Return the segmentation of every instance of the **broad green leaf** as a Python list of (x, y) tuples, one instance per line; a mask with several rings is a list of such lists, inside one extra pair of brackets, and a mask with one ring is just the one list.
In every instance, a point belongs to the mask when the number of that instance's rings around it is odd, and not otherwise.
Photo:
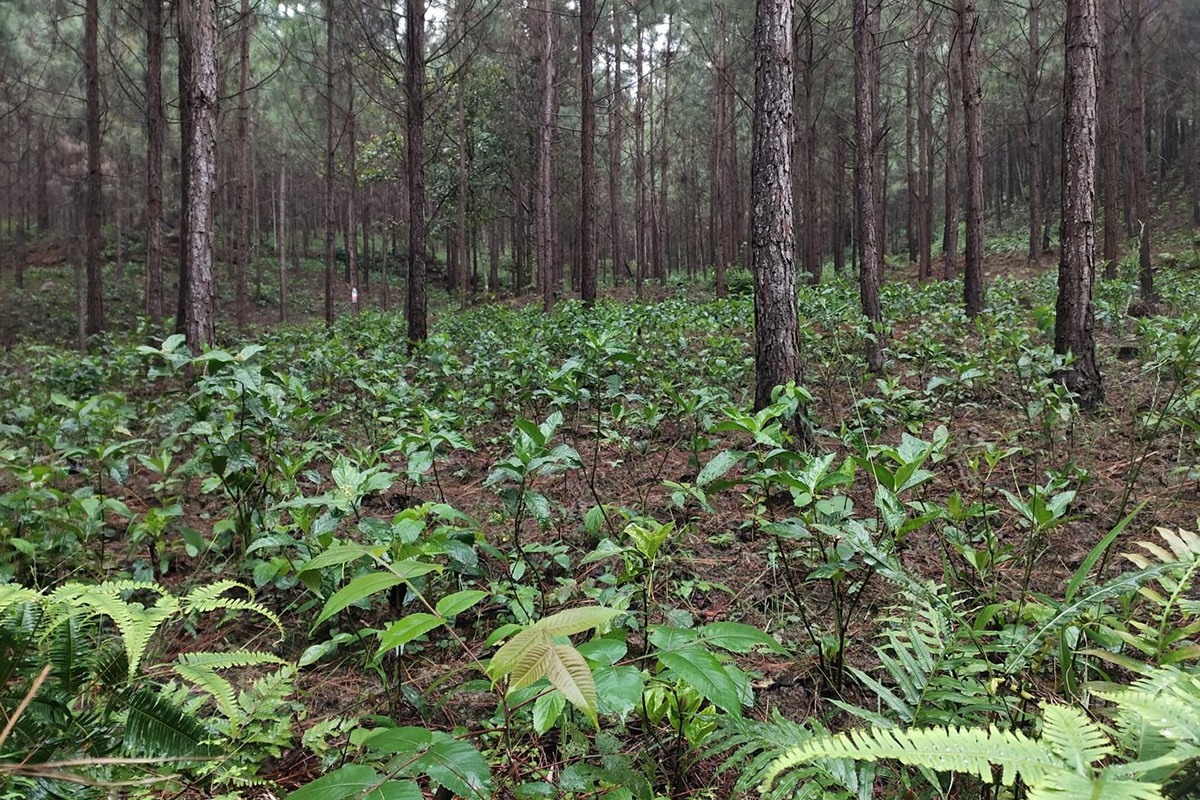
[(362, 599), (387, 590), (394, 586), (403, 583), (405, 579), (390, 572), (381, 571), (360, 576), (356, 578), (344, 587), (333, 594), (326, 603), (321, 613), (315, 622), (314, 627), (319, 625), (333, 615)]
[(535, 701), (533, 711), (533, 723), (535, 732), (540, 736), (552, 728), (559, 718), (566, 704), (566, 697), (560, 691), (552, 691), (542, 695)]
[(365, 556), (378, 557), (382, 555), (386, 548), (382, 546), (370, 547), (354, 544), (347, 544), (332, 547), (312, 558), (301, 567), (299, 572), (305, 572), (348, 563), (355, 561)]
[(379, 656), (387, 652), (403, 645), (443, 624), (445, 620), (436, 615), (421, 612), (409, 615), (398, 621), (393, 623), (380, 634)]
[(733, 450), (724, 450), (712, 458), (698, 474), (695, 481), (696, 485), (701, 487), (713, 482), (727, 473), (732, 467), (746, 456), (745, 452)]
[(453, 617), (472, 607), (488, 596), (488, 592), (477, 590), (465, 590), (443, 597), (436, 605), (436, 612), (444, 617)]
[(363, 795), (373, 786), (382, 780), (381, 776), (373, 769), (367, 766), (350, 764), (346, 765), (311, 782), (288, 795), (286, 800), (342, 800)]
[(700, 646), (690, 646), (681, 649), (659, 651), (657, 655), (661, 664), (694, 687), (701, 695), (720, 708), (734, 715), (740, 715), (741, 709), (738, 687), (713, 654)]
[(772, 637), (759, 629), (746, 624), (722, 621), (709, 624), (700, 629), (701, 636), (708, 644), (736, 653), (747, 653), (759, 646), (764, 647), (772, 652), (783, 654), (789, 652)]

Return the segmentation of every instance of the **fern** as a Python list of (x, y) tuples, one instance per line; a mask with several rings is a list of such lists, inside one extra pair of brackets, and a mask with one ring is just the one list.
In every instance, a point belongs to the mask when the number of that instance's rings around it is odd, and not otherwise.
[[(1149, 623), (1134, 619), (1124, 620), (1123, 626), (1109, 627), (1110, 631), (1136, 650), (1154, 666), (1173, 664), (1200, 657), (1200, 645), (1191, 640), (1200, 630), (1200, 605), (1186, 596), (1200, 568), (1200, 536), (1185, 530), (1173, 531), (1160, 527), (1157, 531), (1165, 545), (1152, 541), (1140, 541), (1135, 544), (1144, 551), (1123, 554), (1124, 558), (1143, 571), (1152, 569), (1158, 571), (1153, 580), (1140, 588), (1139, 593), (1152, 611)], [(1107, 658), (1105, 652), (1094, 652), (1098, 657)], [(1121, 657), (1108, 659), (1121, 662)]]
[(802, 766), (826, 759), (849, 759), (871, 762), (886, 759), (921, 768), (972, 774), (987, 784), (997, 781), (1010, 787), (1019, 779), (1027, 785), (1029, 800), (1158, 800), (1166, 796), (1162, 782), (1200, 756), (1200, 675), (1169, 668), (1159, 669), (1130, 686), (1093, 684), (1093, 694), (1116, 704), (1121, 730), (1120, 741), (1139, 756), (1135, 762), (1109, 764), (1119, 752), (1108, 732), (1076, 707), (1043, 704), (1041, 737), (1033, 740), (1021, 732), (978, 727), (914, 728), (908, 730), (874, 727), (836, 735), (804, 739), (774, 760), (762, 775), (762, 789), (768, 792), (776, 780)]
[(1035, 782), (1048, 772), (1060, 766), (1060, 762), (1050, 749), (1016, 731), (1002, 731), (993, 726), (987, 729), (960, 727), (901, 730), (875, 727), (811, 740), (793, 748), (774, 762), (764, 777), (764, 787), (768, 789), (779, 774), (798, 765), (820, 758), (849, 759), (871, 761), (890, 759), (907, 765), (974, 774), (987, 784), (993, 781), (993, 763), (1003, 768), (1001, 782), (1010, 786), (1018, 776), (1028, 783)]
[[(276, 614), (261, 604), (256, 602), (254, 593), (247, 585), (231, 580), (222, 580), (195, 589), (179, 600), (183, 613), (208, 612), (217, 610), (248, 611), (262, 616), (275, 626), (279, 634), (279, 640), (283, 640), (284, 632), (282, 623)], [(222, 596), (227, 592), (234, 589), (240, 589), (248, 594), (248, 599), (235, 598)]]
[[(825, 730), (816, 720), (810, 720), (813, 731), (785, 718), (775, 708), (769, 721), (760, 721), (742, 717), (723, 716), (720, 726), (710, 739), (707, 756), (725, 758), (716, 770), (718, 775), (732, 768), (739, 768), (739, 775), (732, 791), (735, 796), (747, 793), (763, 783), (774, 762), (795, 746), (797, 741), (807, 741), (815, 735), (825, 735)], [(848, 791), (850, 796), (871, 797), (874, 778), (874, 766), (869, 763), (858, 765), (849, 760), (821, 759), (814, 762), (806, 768), (790, 770), (772, 785), (769, 795), (774, 798), (818, 797), (831, 799)]]
[(171, 703), (159, 694), (147, 689), (135, 689), (120, 693), (115, 697), (126, 707), (125, 732), (126, 746), (133, 752), (175, 757), (204, 756), (208, 753), (207, 741), (209, 734), (203, 724)]
[(964, 627), (958, 618), (959, 600), (949, 596), (943, 586), (931, 586), (920, 594), (906, 593), (897, 615), (883, 619), (885, 626), (879, 637), (882, 641), (875, 651), (885, 676), (883, 680), (854, 667), (848, 667), (852, 674), (877, 697), (890, 713), (890, 718), (834, 699), (838, 707), (869, 722), (887, 727), (892, 718), (904, 725), (945, 725), (981, 721), (987, 713), (1001, 709), (978, 676), (986, 674), (990, 666), (980, 653), (991, 648), (972, 641), (962, 633)]

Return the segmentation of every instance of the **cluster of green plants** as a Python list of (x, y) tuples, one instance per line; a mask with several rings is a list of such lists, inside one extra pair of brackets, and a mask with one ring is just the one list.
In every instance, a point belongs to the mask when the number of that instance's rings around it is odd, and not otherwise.
[[(916, 797), (1184, 797), (1195, 785), (1200, 744), (1200, 621), (1194, 595), (1200, 538), (1166, 529), (1127, 549), (1117, 540), (1148, 508), (1131, 469), (1113, 528), (1077, 510), (1077, 497), (1095, 478), (1077, 456), (1080, 409), (1058, 379), (1066, 361), (1052, 352), (1053, 281), (996, 280), (984, 315), (968, 321), (947, 284), (886, 284), (888, 369), (868, 375), (856, 293), (843, 281), (801, 288), (806, 384), (778, 387), (770, 407), (750, 411), (752, 302), (735, 279), (729, 299), (696, 303), (685, 287), (656, 303), (561, 304), (554, 314), (495, 305), (441, 315), (427, 344), (407, 352), (401, 318), (368, 312), (325, 330), (284, 326), (243, 345), (191, 355), (177, 335), (152, 340), (150, 329), (99, 339), (89, 355), (27, 344), (2, 356), (0, 393), (0, 674), (6, 714), (0, 734), (0, 797), (162, 796), (254, 797), (261, 788), (302, 800), (491, 796), (638, 798), (765, 792), (780, 796), (870, 797), (877, 786)], [(1149, 397), (1129, 424), (1139, 457), (1169, 449), (1178, 481), (1194, 480), (1200, 455), (1200, 346), (1194, 273), (1164, 273), (1162, 317), (1130, 319), (1130, 288), (1120, 280), (1097, 287), (1097, 323), (1125, 347)], [(1084, 531), (1087, 553), (1055, 590), (1036, 581), (1038, 564), (1066, 530)], [(735, 586), (693, 564), (752, 556), (763, 566), (759, 578)], [(811, 713), (789, 717), (770, 702), (785, 680), (805, 686)], [(914, 567), (907, 555), (932, 540), (941, 567)]]

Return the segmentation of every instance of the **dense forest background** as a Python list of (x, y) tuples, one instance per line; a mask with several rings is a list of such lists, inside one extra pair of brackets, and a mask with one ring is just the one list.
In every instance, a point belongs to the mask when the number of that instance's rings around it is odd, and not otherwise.
[[(216, 320), (238, 326), (319, 312), (324, 281), (326, 319), (351, 307), (387, 307), (406, 282), (412, 190), (409, 148), (418, 146), (430, 284), (469, 301), (541, 291), (546, 298), (584, 291), (584, 262), (594, 262), (604, 286), (637, 288), (714, 272), (718, 296), (729, 264), (749, 265), (750, 149), (754, 95), (753, 9), (748, 4), (618, 3), (589, 7), (588, 81), (581, 81), (580, 9), (464, 1), (431, 7), (365, 4), (219, 3), (213, 13), (213, 151)], [(1060, 197), (1064, 6), (1060, 3), (984, 3), (971, 10), (971, 37), (962, 37), (958, 13), (939, 4), (895, 2), (870, 9), (872, 68), (856, 74), (853, 14), (845, 3), (800, 3), (795, 12), (793, 211), (801, 270), (814, 280), (857, 264), (861, 245), (857, 192), (855, 86), (878, 97), (870, 132), (880, 248), (898, 270), (911, 261), (922, 279), (955, 275), (972, 249), (962, 232), (971, 146), (982, 164), (982, 224), (995, 233), (1027, 229), (1026, 257), (1035, 263), (1055, 245)], [(80, 334), (133, 326), (138, 313), (156, 319), (174, 312), (188, 192), (183, 148), (190, 93), (186, 15), (170, 5), (8, 2), (1, 12), (5, 259), (17, 287), (32, 269), (24, 304), (62, 300), (73, 288), (58, 275), (50, 291), (38, 268), (67, 263), (81, 268)], [(1103, 260), (1114, 270), (1128, 238), (1152, 255), (1160, 208), (1169, 229), (1200, 214), (1196, 172), (1196, 10), (1188, 1), (1105, 3), (1101, 10), (1098, 172), (1103, 202)], [(421, 97), (409, 100), (405, 32), (409, 13), (425, 20)], [(961, 44), (972, 41), (982, 123), (976, 132), (964, 125)], [(52, 321), (61, 341), (63, 316), (7, 314), (4, 337)], [(582, 215), (595, 219), (594, 249), (584, 254)]]

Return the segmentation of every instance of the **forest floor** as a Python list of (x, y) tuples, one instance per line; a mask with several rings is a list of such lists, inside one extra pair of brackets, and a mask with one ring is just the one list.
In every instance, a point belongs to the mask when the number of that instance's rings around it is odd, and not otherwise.
[[(922, 307), (912, 304), (895, 316), (896, 357), (888, 379), (858, 383), (817, 366), (806, 379), (818, 403), (823, 444), (841, 459), (852, 453), (836, 441), (847, 429), (862, 426), (876, 443), (899, 443), (904, 432), (929, 442), (943, 425), (954, 443), (921, 491), (920, 501), (945, 508), (954, 496), (995, 504), (994, 539), (1015, 554), (986, 576), (969, 571), (943, 537), (921, 529), (901, 541), (899, 553), (905, 568), (930, 581), (956, 575), (960, 591), (1034, 592), (1056, 597), (1098, 540), (1141, 502), (1146, 506), (1125, 531), (1117, 552), (1159, 527), (1195, 529), (1200, 512), (1200, 455), (1186, 427), (1173, 420), (1148, 437), (1148, 420), (1164, 408), (1175, 388), (1148, 365), (1156, 358), (1134, 334), (1136, 323), (1096, 326), (1107, 395), (1103, 409), (1056, 418), (1030, 407), (1046, 400), (1000, 380), (975, 389), (968, 382), (954, 398), (931, 401), (930, 373), (915, 364), (914, 340), (931, 335)], [(598, 442), (588, 415), (569, 412), (560, 435), (581, 454), (585, 467), (545, 479), (538, 488), (560, 508), (551, 525), (522, 528), (523, 542), (571, 553), (565, 566), (549, 558), (542, 582), (566, 599), (602, 574), (600, 562), (578, 564), (597, 542), (579, 523), (598, 501), (663, 519), (681, 515), (670, 484), (695, 484), (699, 468), (723, 451), (746, 446), (744, 435), (712, 431), (698, 446), (693, 421), (664, 417), (628, 442)], [(726, 491), (710, 495), (711, 513), (684, 512), (683, 532), (664, 564), (649, 599), (669, 620), (684, 615), (696, 623), (741, 620), (793, 643), (801, 640), (790, 587), (769, 535), (750, 523), (745, 493)], [(376, 669), (351, 653), (332, 657), (321, 669), (301, 672), (306, 728), (325, 718), (400, 711), (413, 724), (485, 729), (494, 710), (487, 693), (465, 692), (451, 697), (441, 681), (451, 672), (470, 673), (470, 659), (448, 643), (436, 643), (402, 662), (405, 682), (429, 701), (429, 709), (386, 700)], [(386, 518), (423, 500), (444, 502), (480, 521), (487, 539), (501, 549), (512, 540), (503, 504), (486, 481), (493, 466), (509, 452), (510, 415), (500, 413), (465, 432), (475, 450), (457, 449), (438, 467), (437, 482), (418, 486), (404, 481), (364, 504), (364, 513)], [(8, 275), (0, 286), (0, 304), (13, 312), (0, 317), (0, 349), (24, 340), (62, 345), (74, 339), (73, 274), (52, 248), (35, 249), (22, 294), (15, 291)], [(868, 706), (872, 697), (854, 684), (830, 685), (812, 652), (794, 659), (762, 654), (739, 657), (742, 667), (755, 673), (759, 715), (776, 708), (791, 720), (827, 712), (829, 696)], [(986, 258), (989, 285), (1002, 280), (1019, 325), (1043, 334), (1048, 278), (1057, 264), (1052, 254), (1031, 265), (1019, 249), (999, 249)], [(1033, 536), (1002, 495), (1046, 484), (1052, 471), (1078, 490), (1066, 519), (1046, 536)], [(881, 579), (868, 586), (847, 632), (846, 662), (866, 668), (874, 662), (875, 621), (897, 597)], [(320, 265), (307, 260), (292, 281), (293, 320), (311, 323), (323, 316)], [(322, 769), (318, 756), (297, 746), (265, 766), (260, 774), (285, 789), (300, 785)], [(108, 322), (115, 331), (134, 331), (138, 312), (130, 288), (140, 277), (131, 265), (124, 276), (108, 275)], [(282, 656), (295, 659), (310, 643), (311, 606), (283, 591), (276, 594), (288, 633)], [(185, 492), (184, 524), (208, 534), (228, 508), (221, 494), (202, 494), (198, 477)], [(163, 584), (184, 584), (227, 571), (225, 562), (179, 556)], [(502, 605), (493, 603), (459, 619), (458, 628), (478, 650)], [(727, 797), (733, 776), (713, 776), (717, 761), (697, 759), (686, 782)], [(136, 516), (152, 505), (151, 476), (137, 474), (123, 487), (125, 502)], [(699, 287), (647, 288), (651, 298), (684, 296), (699, 303), (707, 289)], [(979, 468), (985, 442), (1014, 452), (993, 471)], [(873, 508), (872, 485), (861, 481), (845, 489), (855, 508)], [(253, 324), (264, 329), (273, 326), (278, 309), (266, 300), (254, 304)], [(110, 553), (107, 571), (132, 572), (141, 554)], [(1170, 242), (1180, 253), (1181, 275), (1196, 275), (1183, 232)], [(915, 284), (912, 265), (888, 269), (889, 282)], [(359, 624), (378, 625), (387, 612), (348, 610)], [(833, 600), (814, 587), (805, 599), (826, 614)], [(153, 392), (153, 385), (132, 383), (117, 388), (133, 393)], [(1165, 309), (1178, 319), (1197, 314), (1194, 307)], [(404, 474), (403, 457), (384, 456), (395, 473)], [(954, 346), (962, 331), (946, 330), (941, 345)], [(1039, 697), (1056, 694), (1050, 684), (1027, 688)], [(556, 745), (548, 741), (542, 757), (553, 764)], [(629, 300), (630, 288), (609, 291), (616, 300)], [(345, 448), (368, 445), (359, 434)], [(740, 329), (733, 336), (746, 342), (751, 332)], [(231, 329), (223, 329), (222, 340), (236, 341)], [(517, 309), (534, 300), (507, 300)], [(1003, 365), (1019, 374), (1019, 363)]]

